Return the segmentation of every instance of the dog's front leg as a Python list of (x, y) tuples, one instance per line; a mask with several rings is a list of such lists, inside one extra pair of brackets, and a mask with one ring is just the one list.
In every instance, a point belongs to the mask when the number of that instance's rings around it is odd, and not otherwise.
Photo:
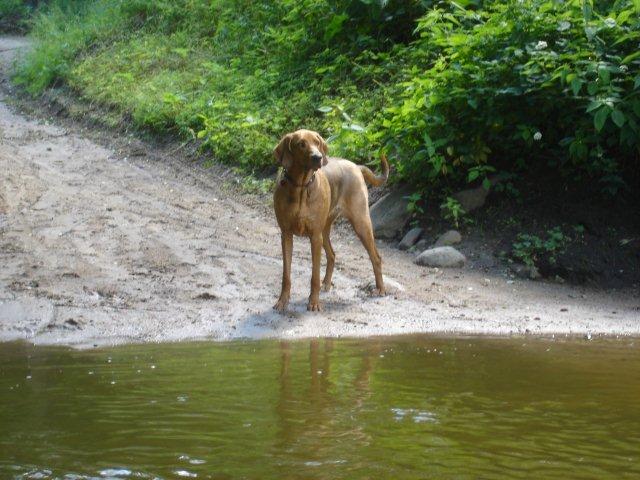
[(283, 269), (281, 291), (279, 299), (273, 308), (282, 313), (286, 308), (289, 302), (291, 285), (291, 268), (293, 244), (293, 234), (289, 232), (282, 232), (281, 237), (283, 261)]
[(311, 290), (307, 307), (307, 310), (312, 311), (320, 311), (321, 307), (319, 302), (320, 286), (321, 252), (322, 254), (323, 237), (322, 232), (315, 232), (311, 237), (312, 263)]

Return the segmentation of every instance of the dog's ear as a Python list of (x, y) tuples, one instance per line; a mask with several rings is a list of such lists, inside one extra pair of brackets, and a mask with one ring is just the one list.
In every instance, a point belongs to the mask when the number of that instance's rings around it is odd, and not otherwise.
[(316, 132), (316, 137), (319, 143), (319, 148), (323, 155), (322, 166), (326, 166), (328, 162), (328, 148), (327, 144), (323, 138), (317, 133)]
[(273, 151), (276, 163), (280, 165), (286, 169), (290, 169), (293, 162), (291, 148), (291, 143), (293, 134), (286, 134), (280, 141)]

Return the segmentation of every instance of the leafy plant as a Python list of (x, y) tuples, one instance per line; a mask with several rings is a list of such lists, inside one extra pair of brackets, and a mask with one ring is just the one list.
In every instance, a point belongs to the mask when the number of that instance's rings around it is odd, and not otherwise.
[(404, 160), (401, 171), (417, 184), (449, 181), (472, 175), (489, 165), (509, 171), (528, 169), (554, 168), (574, 180), (583, 177), (600, 179), (604, 191), (614, 194), (625, 186), (621, 172), (637, 166), (640, 143), (640, 55), (636, 52), (640, 35), (640, 3), (629, 1), (603, 2), (577, 1), (511, 0), (506, 2), (483, 2), (483, 8), (463, 8), (457, 3), (439, 4), (419, 19), (417, 30), (420, 35), (409, 52), (401, 100), (387, 109), (382, 124), (384, 141), (397, 149)]
[(424, 193), (417, 191), (419, 192), (413, 192), (410, 196), (404, 197), (408, 200), (407, 207), (407, 211), (411, 214), (412, 218), (412, 224), (417, 225), (418, 221), (417, 217), (424, 214), (424, 209), (421, 204), (424, 202)]
[(457, 228), (459, 228), (460, 221), (463, 219), (466, 212), (462, 207), (459, 201), (451, 197), (447, 197), (445, 201), (440, 206), (442, 213), (445, 219), (451, 222)]
[(534, 266), (543, 258), (552, 264), (556, 263), (558, 254), (564, 252), (571, 239), (564, 234), (560, 227), (555, 227), (546, 231), (547, 235), (545, 239), (535, 235), (519, 233), (512, 247), (512, 256), (528, 266)]

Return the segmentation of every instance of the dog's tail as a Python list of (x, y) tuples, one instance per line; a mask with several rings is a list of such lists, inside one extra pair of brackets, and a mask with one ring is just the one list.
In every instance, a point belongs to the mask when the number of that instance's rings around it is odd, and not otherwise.
[(389, 164), (386, 157), (384, 153), (381, 156), (382, 173), (377, 176), (367, 167), (362, 165), (359, 166), (366, 183), (373, 186), (380, 186), (384, 184), (388, 180), (389, 174)]

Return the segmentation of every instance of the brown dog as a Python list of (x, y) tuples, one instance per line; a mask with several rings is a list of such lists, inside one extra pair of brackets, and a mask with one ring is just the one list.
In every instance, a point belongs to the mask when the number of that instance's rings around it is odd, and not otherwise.
[(384, 295), (385, 291), (381, 268), (381, 259), (376, 248), (369, 211), (367, 183), (376, 186), (384, 184), (388, 178), (389, 166), (385, 156), (381, 158), (383, 173), (378, 177), (366, 166), (359, 166), (348, 160), (327, 157), (328, 148), (324, 140), (318, 133), (308, 130), (299, 130), (284, 136), (274, 150), (275, 159), (284, 169), (274, 193), (274, 207), (281, 234), (283, 257), (283, 270), (281, 294), (273, 309), (283, 312), (289, 303), (291, 282), (290, 276), (293, 245), (293, 235), (310, 237), (312, 256), (311, 289), (307, 309), (318, 312), (321, 308), (319, 301), (320, 282), (321, 250), (324, 246), (327, 259), (326, 273), (322, 283), (324, 291), (330, 290), (335, 260), (335, 255), (329, 238), (333, 222), (341, 213), (348, 219), (367, 251), (373, 266), (376, 284), (375, 294)]

